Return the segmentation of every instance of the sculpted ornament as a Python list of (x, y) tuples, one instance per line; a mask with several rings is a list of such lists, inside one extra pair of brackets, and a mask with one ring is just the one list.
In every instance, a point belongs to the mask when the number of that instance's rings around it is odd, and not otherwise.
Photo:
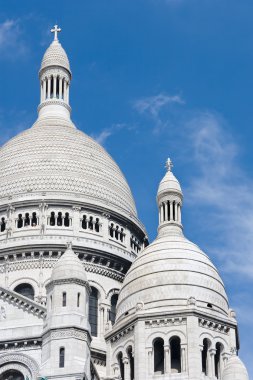
[(196, 301), (195, 297), (189, 297), (187, 301), (188, 306), (196, 306)]
[(140, 311), (144, 309), (144, 303), (145, 302), (141, 301), (137, 303), (136, 306), (136, 312)]

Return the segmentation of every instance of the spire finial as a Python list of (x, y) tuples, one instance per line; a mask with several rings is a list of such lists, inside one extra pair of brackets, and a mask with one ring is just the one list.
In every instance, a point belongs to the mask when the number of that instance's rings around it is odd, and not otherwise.
[(66, 246), (67, 244), (67, 249), (70, 250), (72, 249), (72, 241), (67, 241)]
[(169, 157), (166, 162), (166, 167), (168, 171), (172, 171), (173, 165), (172, 161)]
[(54, 25), (54, 26), (51, 30), (52, 33), (54, 33), (54, 41), (58, 41), (58, 33), (61, 32), (61, 28), (59, 27), (58, 26), (58, 25)]

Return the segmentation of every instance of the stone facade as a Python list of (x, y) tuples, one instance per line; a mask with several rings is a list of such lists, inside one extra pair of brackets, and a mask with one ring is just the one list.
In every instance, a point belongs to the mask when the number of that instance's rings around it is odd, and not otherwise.
[(172, 165), (168, 160), (168, 170), (160, 185), (157, 198), (159, 211), (159, 231), (157, 239), (149, 247), (145, 229), (138, 218), (132, 193), (119, 167), (100, 145), (75, 127), (70, 117), (69, 93), (72, 75), (68, 58), (58, 39), (59, 29), (57, 25), (53, 30), (55, 38), (44, 55), (39, 73), (41, 101), (38, 108), (38, 118), (32, 127), (7, 142), (0, 150), (0, 339), (0, 380), (68, 379), (73, 380), (119, 379), (123, 380), (166, 379), (217, 379), (229, 380), (234, 367), (239, 377), (234, 379), (247, 380), (247, 371), (237, 356), (231, 355), (239, 350), (235, 312), (230, 309), (222, 280), (210, 260), (197, 246), (186, 239), (182, 233), (181, 212), (183, 198), (181, 187), (171, 171)]

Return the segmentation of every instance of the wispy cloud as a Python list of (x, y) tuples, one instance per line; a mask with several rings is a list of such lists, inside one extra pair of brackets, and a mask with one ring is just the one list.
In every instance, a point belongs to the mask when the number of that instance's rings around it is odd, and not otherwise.
[(28, 48), (23, 39), (22, 38), (22, 33), (19, 20), (8, 19), (1, 23), (0, 24), (0, 48), (1, 58), (5, 58), (14, 59), (18, 56), (25, 56), (28, 52)]
[(153, 126), (154, 124), (153, 132), (157, 133), (161, 131), (167, 124), (164, 119), (161, 118), (160, 114), (162, 110), (170, 105), (180, 105), (184, 104), (183, 99), (178, 95), (169, 95), (160, 93), (160, 94), (154, 96), (142, 98), (135, 101), (133, 104), (134, 109), (138, 111), (141, 114), (145, 115), (149, 117), (153, 120)]
[(110, 127), (103, 129), (99, 134), (91, 136), (100, 144), (103, 145), (105, 145), (109, 137), (110, 137), (117, 133), (121, 130), (124, 129), (129, 131), (132, 130), (136, 129), (136, 127), (132, 125), (129, 125), (125, 123), (118, 123), (114, 124)]

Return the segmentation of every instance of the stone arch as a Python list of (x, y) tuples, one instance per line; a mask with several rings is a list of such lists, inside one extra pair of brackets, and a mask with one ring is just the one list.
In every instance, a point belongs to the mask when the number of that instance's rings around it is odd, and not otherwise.
[(169, 331), (166, 335), (166, 344), (169, 344), (170, 339), (174, 337), (179, 337), (181, 342), (181, 344), (187, 344), (187, 342), (186, 335), (180, 330), (175, 330), (177, 329)]
[(131, 346), (134, 352), (134, 341), (133, 339), (129, 339), (125, 342), (124, 347), (124, 352), (125, 356), (127, 353), (127, 349)]
[(15, 369), (19, 371), (25, 376), (30, 376), (31, 380), (36, 380), (39, 374), (39, 366), (37, 362), (33, 359), (27, 355), (19, 353), (14, 353), (16, 354), (4, 354), (0, 356), (0, 374), (4, 373), (7, 370), (11, 369)]
[(119, 294), (120, 290), (121, 289), (115, 288), (111, 289), (110, 289), (107, 293), (105, 298), (109, 300), (110, 301), (112, 296), (115, 294)]
[(158, 338), (162, 338), (164, 341), (165, 343), (166, 339), (166, 335), (165, 333), (160, 331), (156, 331), (156, 332), (151, 333), (146, 340), (146, 344), (150, 347), (154, 346), (153, 345), (154, 340)]
[(228, 343), (227, 342), (223, 337), (219, 336), (214, 336), (213, 339), (214, 346), (217, 344), (215, 343), (220, 343), (224, 346), (224, 350), (227, 351), (228, 347)]
[(10, 289), (14, 291), (14, 288), (21, 284), (26, 283), (32, 286), (35, 292), (35, 296), (39, 295), (38, 294), (39, 285), (38, 281), (30, 277), (23, 277), (22, 279), (18, 279), (12, 282), (10, 286)]
[(121, 346), (116, 347), (113, 353), (112, 358), (113, 360), (111, 361), (116, 363), (117, 362), (117, 358), (119, 353), (122, 352), (122, 354), (125, 354), (125, 348), (123, 344), (119, 345)]
[(90, 286), (96, 288), (98, 291), (99, 295), (99, 299), (101, 302), (101, 298), (103, 300), (105, 300), (106, 296), (106, 292), (104, 288), (104, 287), (100, 286), (102, 285), (100, 284), (96, 281), (92, 280), (88, 280)]
[(204, 331), (206, 332), (201, 333), (199, 337), (199, 343), (201, 347), (203, 345), (203, 341), (205, 338), (209, 340), (211, 344), (210, 347), (210, 349), (213, 349), (215, 346), (213, 333), (212, 335), (210, 332), (209, 332)]

